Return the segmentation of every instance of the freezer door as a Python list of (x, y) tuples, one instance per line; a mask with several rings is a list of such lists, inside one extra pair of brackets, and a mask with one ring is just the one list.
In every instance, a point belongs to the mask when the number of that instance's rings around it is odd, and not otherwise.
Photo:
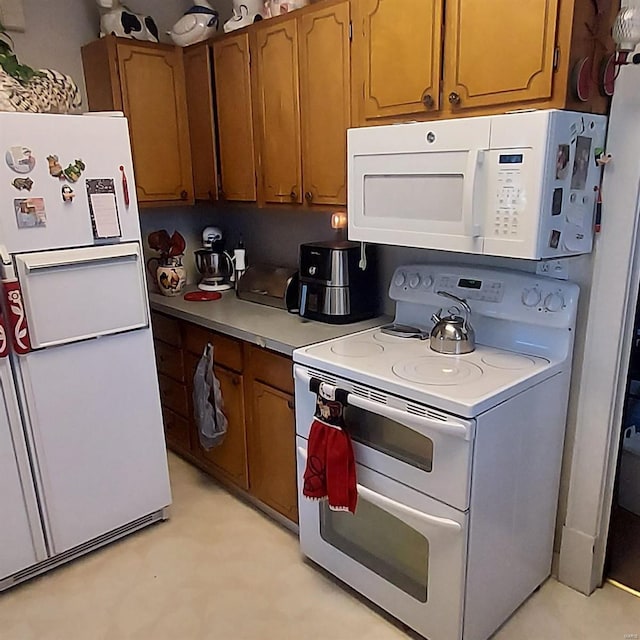
[(0, 359), (0, 580), (45, 559), (44, 539), (38, 515), (33, 483), (29, 469), (28, 460), (11, 373), (6, 359)]
[[(114, 194), (121, 237), (111, 239), (115, 243), (137, 240), (140, 236), (139, 220), (127, 122), (126, 118), (105, 116), (14, 113), (0, 112), (0, 169), (2, 204), (0, 211), (0, 237), (10, 253), (19, 253), (49, 248), (53, 249), (91, 245), (95, 243), (88, 190), (99, 180), (101, 186)], [(129, 196), (128, 206), (124, 194), (123, 174), (126, 178)], [(19, 183), (15, 179), (24, 179), (28, 183)]]
[(148, 317), (141, 248), (137, 242), (114, 245), (22, 254), (15, 257), (16, 268), (23, 296), (32, 348), (36, 349), (115, 333), (148, 326)]
[(58, 554), (170, 505), (171, 499), (151, 331), (145, 329), (33, 352), (17, 358), (21, 388), (36, 459), (36, 480), (43, 504), (46, 527), (53, 553)]

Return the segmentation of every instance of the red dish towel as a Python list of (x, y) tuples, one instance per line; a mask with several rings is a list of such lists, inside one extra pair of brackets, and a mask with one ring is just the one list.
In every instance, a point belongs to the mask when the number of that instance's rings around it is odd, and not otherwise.
[(303, 495), (312, 499), (327, 499), (329, 506), (332, 510), (355, 512), (357, 500), (355, 461), (350, 436), (344, 429), (343, 411), (346, 400), (346, 393), (343, 402), (336, 398), (334, 393), (326, 392), (321, 382), (317, 394), (316, 415), (311, 427), (308, 443), (306, 468), (303, 477)]

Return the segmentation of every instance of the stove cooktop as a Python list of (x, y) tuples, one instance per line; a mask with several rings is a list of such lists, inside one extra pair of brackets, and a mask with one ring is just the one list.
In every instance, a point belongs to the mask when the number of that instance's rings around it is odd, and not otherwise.
[(535, 384), (562, 371), (562, 362), (554, 362), (544, 358), (522, 354), (477, 344), (474, 352), (460, 356), (442, 355), (430, 349), (429, 342), (418, 338), (403, 338), (387, 334), (377, 328), (299, 349), (294, 352), (294, 362), (373, 387), (465, 417), (474, 417)]

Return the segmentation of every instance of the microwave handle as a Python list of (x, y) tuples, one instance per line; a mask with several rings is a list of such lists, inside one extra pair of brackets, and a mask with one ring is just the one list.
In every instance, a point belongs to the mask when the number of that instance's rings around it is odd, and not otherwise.
[[(454, 533), (459, 533), (462, 529), (462, 525), (457, 521), (428, 514), (398, 502), (390, 498), (368, 488), (363, 485), (358, 483), (356, 487), (359, 497), (376, 506), (386, 512), (394, 516), (416, 529), (426, 533), (425, 529), (430, 529), (434, 532), (439, 530), (443, 532)], [(307, 451), (302, 447), (298, 446), (298, 452), (303, 461), (306, 463), (307, 457)]]
[[(397, 422), (423, 435), (428, 435), (435, 432), (443, 435), (461, 438), (466, 441), (471, 440), (473, 428), (472, 424), (466, 424), (450, 419), (440, 421), (412, 414), (390, 406), (381, 404), (353, 394), (348, 393), (348, 404)], [(308, 389), (311, 376), (303, 370), (296, 368), (295, 375)]]
[(475, 158), (473, 164), (471, 179), (467, 181), (467, 193), (465, 194), (470, 210), (470, 234), (474, 239), (483, 236), (482, 222), (481, 213), (482, 215), (481, 202), (478, 191), (479, 179), (479, 174), (484, 163), (485, 153), (485, 149), (476, 149)]

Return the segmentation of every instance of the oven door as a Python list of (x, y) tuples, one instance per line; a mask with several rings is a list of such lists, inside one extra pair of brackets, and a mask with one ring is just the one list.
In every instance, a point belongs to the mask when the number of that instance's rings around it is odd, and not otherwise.
[[(357, 464), (358, 502), (355, 515), (329, 510), (326, 501), (310, 500), (299, 494), (299, 520), (301, 549), (304, 554), (413, 629), (431, 640), (453, 640), (461, 637), (463, 592), (465, 576), (465, 554), (467, 534), (467, 514), (447, 506), (389, 478)], [(297, 460), (299, 477), (303, 474), (306, 462), (307, 440), (297, 437)]]
[(360, 464), (401, 482), (463, 511), (468, 509), (469, 503), (472, 457), (475, 421), (462, 419), (413, 402), (408, 402), (379, 390), (295, 365), (296, 429), (298, 435), (308, 439), (310, 426), (314, 418), (316, 395), (309, 390), (309, 382), (313, 376), (348, 392), (349, 403), (344, 412), (346, 427), (352, 439), (356, 461)]

